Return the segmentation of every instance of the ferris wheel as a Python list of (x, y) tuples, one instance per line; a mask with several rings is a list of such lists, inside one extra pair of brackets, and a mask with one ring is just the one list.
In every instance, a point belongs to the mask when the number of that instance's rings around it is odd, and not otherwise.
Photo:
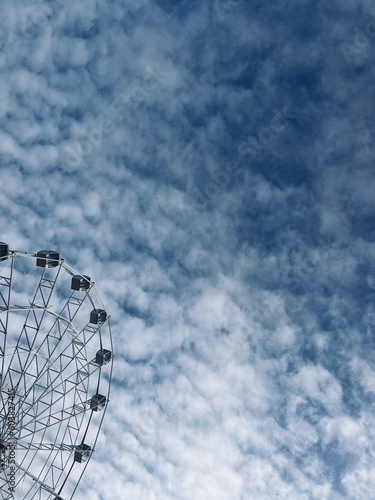
[(113, 357), (110, 318), (90, 277), (79, 273), (69, 266), (56, 251), (44, 250), (34, 253), (10, 250), (7, 244), (0, 242), (0, 473), (0, 499), (33, 500), (67, 500), (73, 497), (95, 447), (109, 399)]

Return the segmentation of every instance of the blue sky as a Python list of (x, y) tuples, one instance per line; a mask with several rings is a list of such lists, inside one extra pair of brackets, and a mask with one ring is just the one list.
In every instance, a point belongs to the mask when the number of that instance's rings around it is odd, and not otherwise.
[(103, 431), (80, 488), (79, 499), (199, 500), (268, 499), (369, 499), (373, 497), (375, 453), (374, 271), (375, 241), (374, 115), (375, 15), (371, 1), (275, 1), (216, 0), (212, 1), (90, 0), (2, 1), (0, 49), (0, 173), (1, 240), (18, 250), (57, 249), (71, 265), (94, 278), (112, 316), (116, 357), (111, 401)]

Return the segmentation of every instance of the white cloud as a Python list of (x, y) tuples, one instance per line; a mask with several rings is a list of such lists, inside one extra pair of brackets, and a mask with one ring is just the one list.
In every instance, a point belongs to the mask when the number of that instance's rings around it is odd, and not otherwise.
[[(373, 174), (371, 64), (354, 71), (340, 54), (340, 43), (361, 20), (353, 17), (352, 5), (311, 8), (306, 2), (293, 6), (284, 1), (266, 7), (234, 2), (169, 4), (165, 2), (65, 2), (4, 2), (0, 94), (0, 129), (2, 239), (15, 249), (35, 250), (55, 246), (68, 263), (93, 277), (112, 317), (115, 359), (112, 394), (101, 436), (78, 492), (79, 498), (187, 499), (370, 498), (373, 485), (370, 472), (374, 462), (372, 333), (373, 329)], [(274, 108), (299, 111), (255, 160), (237, 149), (245, 141), (262, 146), (258, 133), (272, 120)], [(239, 165), (235, 176), (227, 170), (234, 161)], [(32, 21), (25, 32), (25, 15)]]

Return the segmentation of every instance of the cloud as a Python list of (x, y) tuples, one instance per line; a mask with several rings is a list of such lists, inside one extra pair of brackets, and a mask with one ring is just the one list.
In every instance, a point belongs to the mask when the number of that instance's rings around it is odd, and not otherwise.
[(362, 31), (371, 18), (371, 7), (365, 2), (313, 6), (309, 1), (297, 6), (226, 1), (204, 2), (74, 2), (4, 2), (0, 62), (0, 124), (2, 239), (15, 249), (35, 251), (44, 247), (57, 248), (68, 263), (94, 279), (112, 318), (115, 359), (111, 399), (97, 446), (77, 493), (81, 499), (133, 498), (137, 499), (370, 498), (373, 487), (370, 470), (374, 462), (372, 349), (374, 269), (372, 107), (373, 55), (370, 42), (359, 65), (346, 61), (340, 44), (350, 42), (357, 25)]

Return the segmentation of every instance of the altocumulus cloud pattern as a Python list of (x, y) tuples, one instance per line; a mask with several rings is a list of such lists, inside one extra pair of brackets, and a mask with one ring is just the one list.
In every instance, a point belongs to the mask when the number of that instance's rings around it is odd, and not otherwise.
[(105, 424), (77, 494), (80, 500), (132, 500), (373, 499), (375, 488), (375, 270), (374, 131), (375, 5), (367, 0), (320, 1), (170, 0), (2, 0), (1, 7), (0, 69), (1, 241), (20, 249), (55, 248), (83, 273), (94, 276), (111, 315), (116, 356), (111, 397)]

